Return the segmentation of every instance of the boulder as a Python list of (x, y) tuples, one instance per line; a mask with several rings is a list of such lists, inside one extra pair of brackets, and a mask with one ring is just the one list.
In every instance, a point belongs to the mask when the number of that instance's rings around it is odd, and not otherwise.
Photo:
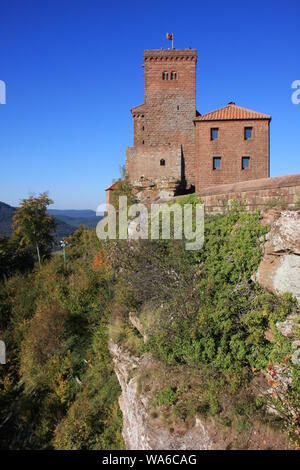
[(267, 236), (263, 256), (254, 280), (270, 291), (282, 293), (289, 292), (293, 294), (300, 303), (300, 211), (283, 211), (277, 219), (276, 217)]

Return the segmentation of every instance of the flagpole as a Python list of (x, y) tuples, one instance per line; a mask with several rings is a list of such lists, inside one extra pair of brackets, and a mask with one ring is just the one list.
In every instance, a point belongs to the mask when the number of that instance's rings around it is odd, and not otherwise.
[(174, 49), (173, 44), (173, 36), (174, 36), (172, 32), (172, 49)]

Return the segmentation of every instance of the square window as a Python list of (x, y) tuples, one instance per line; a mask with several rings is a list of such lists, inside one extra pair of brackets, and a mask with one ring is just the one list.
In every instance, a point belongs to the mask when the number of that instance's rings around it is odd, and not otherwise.
[(166, 160), (162, 159), (160, 161), (160, 166), (165, 166), (165, 161)]
[(252, 127), (246, 127), (244, 130), (244, 140), (248, 140), (252, 138)]
[(169, 80), (169, 76), (168, 72), (163, 72), (162, 75), (162, 79), (165, 80)]
[(246, 170), (249, 169), (250, 165), (250, 157), (242, 157), (242, 170)]
[(211, 140), (216, 140), (218, 139), (218, 135), (219, 129), (217, 128), (212, 128), (211, 131)]
[(221, 157), (213, 157), (213, 170), (219, 170), (221, 167)]

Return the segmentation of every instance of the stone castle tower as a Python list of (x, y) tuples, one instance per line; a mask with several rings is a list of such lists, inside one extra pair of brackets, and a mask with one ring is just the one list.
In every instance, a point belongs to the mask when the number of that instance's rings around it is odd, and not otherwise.
[(229, 103), (224, 107), (202, 115), (196, 109), (196, 75), (197, 53), (195, 49), (164, 49), (159, 50), (145, 50), (144, 55), (144, 103), (131, 109), (134, 126), (134, 146), (126, 148), (126, 173), (139, 200), (150, 201), (169, 199), (177, 194), (195, 189), (198, 193), (204, 189), (228, 183), (235, 183), (269, 177), (269, 140), (270, 136), (269, 131), (271, 116)]
[(148, 184), (149, 188), (157, 185), (162, 192), (174, 191), (174, 187), (191, 188), (195, 183), (195, 132), (193, 120), (196, 116), (196, 70), (197, 54), (195, 49), (146, 50), (144, 54), (144, 78), (145, 82), (144, 103), (131, 110), (134, 124), (134, 146), (126, 149), (126, 168), (130, 180), (135, 187), (141, 187), (144, 191)]

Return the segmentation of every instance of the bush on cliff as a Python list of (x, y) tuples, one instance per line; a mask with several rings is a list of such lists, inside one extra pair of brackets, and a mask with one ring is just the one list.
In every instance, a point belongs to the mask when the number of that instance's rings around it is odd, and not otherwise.
[[(168, 374), (161, 374), (160, 389), (153, 387), (156, 403), (163, 405), (185, 419), (189, 415), (198, 413), (219, 414), (226, 395), (232, 399), (231, 408), (249, 406), (254, 414), (261, 413), (261, 403), (256, 407), (254, 393), (250, 392), (252, 382), (260, 371), (265, 370), (270, 362), (281, 361), (290, 352), (282, 345), (280, 337), (271, 344), (266, 337), (266, 331), (274, 328), (276, 322), (298, 309), (295, 300), (289, 295), (278, 296), (266, 292), (251, 281), (252, 274), (257, 270), (261, 257), (261, 247), (268, 228), (260, 224), (260, 213), (249, 214), (243, 207), (236, 204), (227, 214), (207, 217), (205, 221), (205, 241), (203, 249), (197, 252), (186, 252), (183, 242), (177, 240), (149, 242), (142, 241), (124, 245), (119, 244), (111, 249), (112, 262), (121, 268), (115, 288), (115, 314), (121, 316), (122, 321), (119, 327), (119, 339), (128, 348), (128, 336), (135, 333), (129, 327), (128, 315), (132, 310), (139, 316), (149, 340), (147, 345), (130, 340), (130, 345), (140, 344), (135, 353), (148, 350), (170, 370), (174, 369), (173, 384), (163, 379)], [(178, 374), (183, 374), (184, 367), (191, 371), (185, 387), (178, 389)], [(289, 364), (294, 374), (293, 391), (298, 390), (299, 384), (294, 366)], [(287, 428), (291, 418), (281, 414), (284, 424)], [(196, 382), (193, 371), (201, 371)], [(195, 203), (194, 196), (188, 196), (188, 202)], [(146, 305), (151, 305), (150, 313)], [(172, 373), (167, 378), (172, 381)]]
[(112, 297), (112, 273), (101, 245), (93, 231), (81, 228), (68, 241), (66, 266), (61, 256), (54, 256), (37, 271), (26, 275), (14, 275), (0, 285), (0, 305), (1, 313), (0, 336), (6, 343), (8, 355), (8, 364), (0, 369), (0, 435), (2, 448), (12, 448), (41, 449), (45, 448), (76, 449), (123, 448), (121, 432), (121, 415), (118, 407), (119, 385), (113, 369), (107, 343), (107, 310)]

